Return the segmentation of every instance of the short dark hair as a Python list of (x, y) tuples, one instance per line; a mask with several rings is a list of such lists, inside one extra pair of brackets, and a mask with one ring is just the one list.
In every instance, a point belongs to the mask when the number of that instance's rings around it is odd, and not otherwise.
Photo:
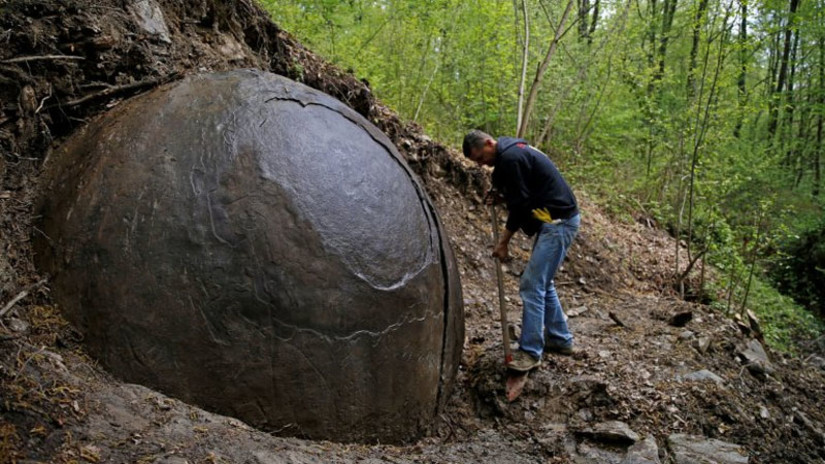
[(472, 149), (481, 148), (484, 144), (486, 140), (491, 140), (494, 138), (486, 133), (480, 130), (473, 130), (468, 133), (464, 137), (462, 149), (465, 157), (469, 157)]

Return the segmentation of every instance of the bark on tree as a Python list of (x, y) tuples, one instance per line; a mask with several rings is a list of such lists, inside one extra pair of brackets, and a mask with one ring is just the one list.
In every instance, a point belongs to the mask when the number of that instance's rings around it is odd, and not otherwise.
[(823, 148), (823, 112), (825, 112), (825, 34), (821, 34), (819, 41), (819, 61), (818, 65), (819, 77), (819, 101), (820, 105), (818, 109), (816, 143), (816, 148), (814, 158), (814, 179), (812, 193), (813, 197), (818, 197), (820, 193), (821, 177), (821, 159)]
[(677, 0), (666, 0), (663, 6), (662, 21), (658, 51), (658, 66), (654, 74), (654, 82), (657, 83), (663, 78), (665, 70), (667, 48), (676, 8), (677, 4)]
[(744, 117), (744, 113), (748, 98), (746, 76), (747, 78), (747, 68), (748, 54), (746, 49), (747, 39), (747, 0), (740, 0), (740, 16), (739, 35), (738, 39), (740, 50), (739, 49), (740, 61), (740, 72), (737, 80), (740, 114), (733, 133), (736, 138), (740, 137)]
[[(524, 28), (522, 44), (522, 62), (521, 75), (518, 93), (517, 121), (516, 130), (518, 132), (522, 123), (524, 99), (524, 91), (525, 87), (528, 61), (529, 43), (529, 19), (527, 5), (527, 0), (522, 0), (521, 7), (524, 24)], [(518, 24), (518, 9), (516, 9), (516, 21)]]
[(768, 136), (772, 140), (776, 132), (778, 124), (779, 106), (780, 96), (785, 87), (787, 77), (791, 51), (791, 41), (795, 20), (795, 15), (801, 0), (790, 0), (789, 12), (784, 32), (784, 43), (783, 50), (779, 64), (778, 75), (776, 83), (776, 88), (770, 101), (768, 131)]
[(688, 100), (691, 100), (695, 94), (695, 81), (696, 61), (700, 44), (701, 28), (707, 10), (708, 0), (700, 0), (694, 19), (693, 26), (692, 46), (690, 51), (688, 75), (687, 76), (687, 90)]
[[(649, 47), (645, 47), (643, 42), (643, 48), (646, 48), (647, 60), (648, 68), (653, 69), (655, 62), (655, 57), (657, 46), (657, 34), (656, 19), (658, 15), (658, 7), (657, 0), (649, 0), (649, 24), (646, 37)], [(651, 98), (654, 92), (654, 80), (649, 80), (647, 84), (647, 97)], [(645, 110), (649, 113), (649, 109)]]
[(780, 33), (776, 32), (771, 37), (771, 44), (768, 48), (768, 67), (767, 65), (765, 80), (766, 84), (763, 88), (764, 95), (770, 97), (773, 93), (775, 85), (778, 67), (779, 58), (779, 53)]
[(588, 45), (592, 45), (593, 37), (598, 22), (600, 10), (600, 0), (595, 0), (590, 26), (587, 37)]
[[(813, 85), (812, 77), (810, 72), (806, 72), (806, 81), (801, 90), (805, 90), (807, 95), (805, 104), (800, 107), (799, 115), (798, 132), (795, 145), (792, 145), (793, 151), (793, 162), (796, 168), (796, 176), (794, 182), (794, 188), (798, 188), (808, 167), (806, 157), (810, 144), (809, 134), (811, 115), (811, 111), (815, 103), (811, 90)], [(802, 96), (800, 91), (799, 101), (802, 102)], [(792, 135), (792, 143), (794, 143)]]
[(787, 113), (786, 114), (786, 127), (782, 134), (784, 138), (782, 145), (787, 144), (786, 155), (783, 163), (787, 168), (791, 168), (792, 161), (796, 143), (793, 139), (792, 134), (793, 130), (795, 106), (795, 98), (794, 91), (796, 71), (798, 44), (799, 46), (799, 32), (797, 31), (793, 36), (793, 42), (790, 61), (790, 71), (787, 84), (787, 91), (785, 96)]
[[(642, 111), (647, 129), (647, 138), (645, 142), (646, 176), (650, 177), (652, 164), (653, 152), (656, 145), (655, 138), (655, 133), (654, 98), (657, 80), (655, 76), (657, 71), (654, 71), (654, 77), (647, 80), (646, 93), (646, 98), (642, 103)], [(648, 69), (653, 70), (656, 64), (657, 46), (657, 29), (658, 7), (657, 0), (649, 0), (649, 25), (646, 38), (649, 44), (646, 49)], [(667, 9), (665, 5), (662, 9)]]
[(589, 13), (590, 7), (589, 0), (578, 0), (578, 21), (579, 33), (580, 39), (584, 40), (588, 40), (589, 24)]

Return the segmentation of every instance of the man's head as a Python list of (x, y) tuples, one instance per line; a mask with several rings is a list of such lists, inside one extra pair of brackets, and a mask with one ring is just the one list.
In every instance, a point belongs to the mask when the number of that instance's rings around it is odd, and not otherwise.
[(478, 130), (473, 130), (464, 137), (463, 144), (463, 150), (464, 156), (480, 165), (494, 166), (496, 154), (496, 147), (497, 143), (495, 139), (485, 132)]

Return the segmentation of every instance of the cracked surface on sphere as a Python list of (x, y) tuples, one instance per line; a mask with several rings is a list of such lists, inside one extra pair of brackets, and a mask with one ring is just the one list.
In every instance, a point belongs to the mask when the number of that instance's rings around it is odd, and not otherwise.
[(289, 434), (338, 440), (407, 441), (423, 433), (446, 401), (458, 364), (464, 336), (459, 276), (449, 244), (429, 199), (390, 141), (365, 119), (335, 99), (280, 76), (249, 70), (194, 76), (123, 103), (73, 136), (47, 160), (40, 209), (43, 233), (34, 237), (40, 268), (53, 275), (54, 298), (83, 333), (90, 352), (118, 377), (159, 389), (190, 402), (243, 419), (252, 425)]

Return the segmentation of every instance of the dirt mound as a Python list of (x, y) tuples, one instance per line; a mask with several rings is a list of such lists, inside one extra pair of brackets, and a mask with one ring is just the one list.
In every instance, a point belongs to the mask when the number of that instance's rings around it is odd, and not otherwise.
[[(653, 437), (664, 458), (669, 433), (702, 435), (744, 445), (754, 462), (821, 462), (825, 457), (822, 432), (825, 421), (825, 373), (813, 357), (802, 360), (768, 352), (768, 362), (757, 362), (740, 327), (707, 308), (673, 299), (669, 281), (675, 247), (666, 233), (640, 224), (617, 224), (583, 199), (583, 228), (557, 283), (582, 355), (571, 358), (547, 357), (515, 404), (504, 401), (493, 267), (488, 257), (490, 229), (478, 198), (487, 184), (485, 175), (377, 103), (365, 83), (319, 59), (270, 22), (266, 14), (250, 1), (171, 1), (12, 0), (4, 4), (0, 18), (0, 177), (0, 244), (0, 302), (7, 302), (23, 288), (32, 293), (4, 317), (0, 333), (0, 375), (3, 400), (0, 427), (0, 461), (179, 462), (423, 462), (620, 462), (628, 446), (603, 443), (592, 430), (607, 421), (622, 421), (639, 434)], [(90, 118), (136, 93), (186, 74), (254, 66), (279, 73), (331, 94), (369, 119), (387, 134), (421, 177), (443, 218), (457, 255), (465, 297), (467, 340), (455, 392), (430, 437), (407, 447), (365, 447), (277, 438), (167, 398), (156, 392), (117, 382), (92, 364), (79, 349), (79, 336), (49, 303), (47, 285), (33, 286), (40, 278), (32, 264), (29, 238), (32, 233), (31, 203), (40, 165), (49, 148)], [(529, 253), (530, 241), (520, 237), (515, 244), (517, 260), (506, 269), (510, 320), (519, 321), (517, 278)], [(694, 316), (685, 328), (667, 324), (672, 313), (687, 311)]]

